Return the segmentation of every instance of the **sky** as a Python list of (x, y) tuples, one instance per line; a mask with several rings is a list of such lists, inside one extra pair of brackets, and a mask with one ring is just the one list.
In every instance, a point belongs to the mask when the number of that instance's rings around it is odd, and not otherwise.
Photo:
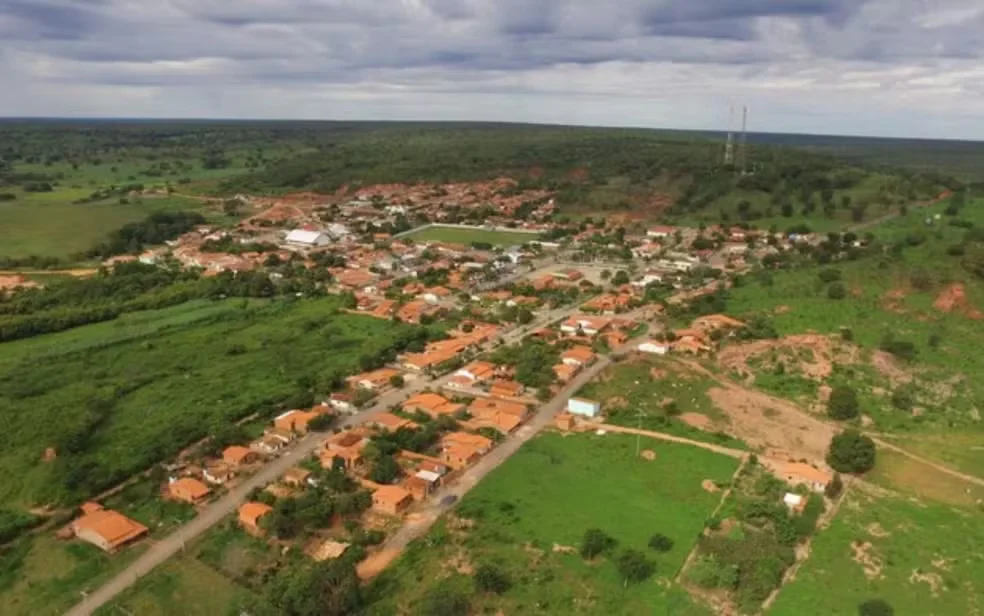
[(0, 116), (388, 120), (472, 120), (725, 130), (731, 106), (748, 105), (750, 131), (971, 139), (984, 138), (984, 0), (0, 0)]

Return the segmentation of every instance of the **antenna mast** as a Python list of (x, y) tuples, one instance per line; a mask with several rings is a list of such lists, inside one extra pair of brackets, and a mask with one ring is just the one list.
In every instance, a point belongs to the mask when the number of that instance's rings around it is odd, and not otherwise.
[(729, 115), (727, 139), (724, 152), (724, 163), (726, 166), (734, 164), (734, 137), (733, 133), (734, 115), (734, 104), (732, 103), (730, 107)]
[(738, 150), (738, 166), (742, 175), (747, 174), (747, 125), (748, 107), (745, 105), (742, 112), (742, 122)]

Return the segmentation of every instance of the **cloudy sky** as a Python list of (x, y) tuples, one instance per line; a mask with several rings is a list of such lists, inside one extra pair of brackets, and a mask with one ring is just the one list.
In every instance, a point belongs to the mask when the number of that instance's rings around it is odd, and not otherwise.
[(750, 129), (792, 132), (984, 139), (984, 0), (0, 0), (0, 116), (491, 120), (684, 128), (727, 128), (730, 103), (750, 106)]

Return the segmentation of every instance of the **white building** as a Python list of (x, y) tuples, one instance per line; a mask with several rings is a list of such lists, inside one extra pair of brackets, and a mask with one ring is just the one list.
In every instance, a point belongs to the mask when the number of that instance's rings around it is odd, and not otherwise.
[(286, 243), (293, 245), (304, 247), (312, 247), (323, 246), (331, 243), (331, 238), (326, 234), (316, 231), (308, 231), (300, 229), (296, 229), (289, 232), (285, 239)]
[(659, 355), (663, 355), (667, 354), (670, 348), (668, 343), (653, 341), (646, 341), (639, 344), (637, 348), (640, 352), (650, 353)]
[(600, 402), (576, 398), (570, 398), (567, 403), (567, 411), (572, 414), (594, 418), (600, 414), (601, 410), (601, 406)]

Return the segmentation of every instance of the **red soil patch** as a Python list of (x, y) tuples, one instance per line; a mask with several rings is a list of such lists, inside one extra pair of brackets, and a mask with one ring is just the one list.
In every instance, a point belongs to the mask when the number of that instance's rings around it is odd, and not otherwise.
[(896, 288), (884, 294), (881, 299), (881, 306), (886, 310), (897, 313), (904, 313), (903, 304), (904, 299), (908, 294), (906, 290), (901, 288)]
[(704, 415), (697, 413), (684, 413), (679, 416), (679, 419), (688, 425), (703, 430), (711, 429), (712, 424), (711, 419)]
[(962, 283), (954, 283), (942, 291), (935, 300), (933, 306), (937, 310), (946, 313), (957, 311), (974, 320), (979, 320), (984, 317), (981, 311), (971, 305), (967, 298), (965, 288)]
[(802, 334), (785, 337), (779, 340), (761, 340), (744, 344), (729, 345), (718, 353), (718, 363), (726, 369), (735, 371), (745, 376), (754, 376), (754, 371), (749, 367), (749, 362), (754, 359), (760, 359), (767, 364), (771, 363), (773, 355), (787, 366), (793, 365), (805, 377), (819, 381), (825, 379), (832, 373), (833, 363), (851, 363), (857, 360), (857, 348), (837, 343), (831, 337), (815, 334)]

